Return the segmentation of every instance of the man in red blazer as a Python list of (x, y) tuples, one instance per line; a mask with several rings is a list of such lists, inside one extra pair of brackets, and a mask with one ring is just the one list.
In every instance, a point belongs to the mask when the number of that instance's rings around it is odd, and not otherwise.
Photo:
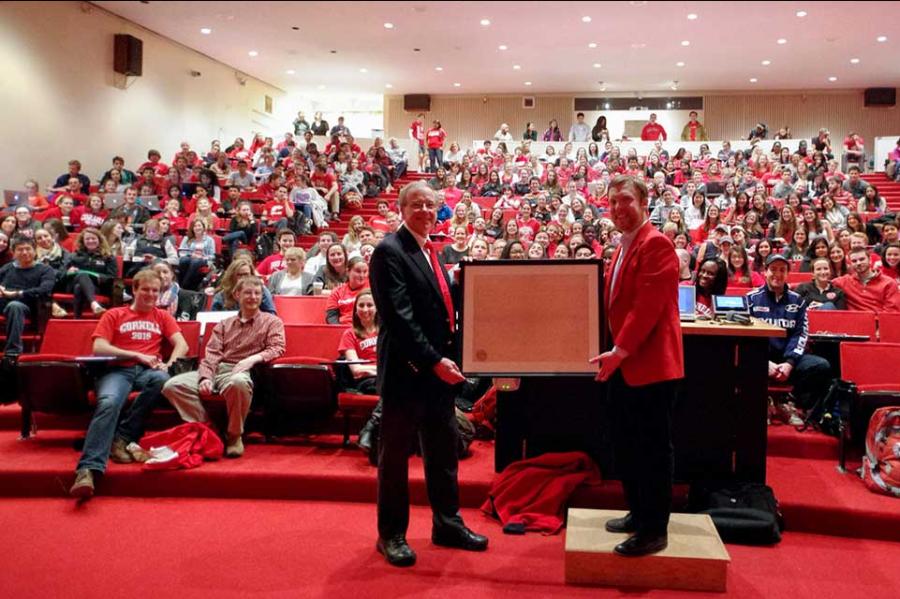
[(620, 245), (611, 259), (611, 270), (604, 289), (604, 302), (613, 348), (591, 360), (601, 365), (596, 380), (608, 383), (613, 446), (616, 466), (630, 511), (627, 516), (609, 521), (606, 526), (610, 532), (636, 533), (614, 549), (617, 553), (627, 556), (638, 556), (662, 551), (667, 545), (667, 528), (672, 499), (673, 453), (670, 428), (671, 412), (678, 382), (685, 375), (678, 301), (679, 262), (672, 243), (648, 222), (648, 190), (643, 182), (631, 176), (619, 175), (611, 181), (608, 192), (611, 218), (622, 234)]

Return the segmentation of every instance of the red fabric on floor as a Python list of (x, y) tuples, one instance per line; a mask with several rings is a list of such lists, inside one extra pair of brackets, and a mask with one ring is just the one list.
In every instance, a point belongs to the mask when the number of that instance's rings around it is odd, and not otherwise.
[(522, 527), (526, 531), (536, 531), (551, 534), (557, 534), (565, 523), (565, 508), (574, 490), (583, 484), (594, 485), (602, 482), (599, 471), (589, 456), (581, 451), (580, 452), (550, 453), (510, 464), (495, 478), (491, 487), (488, 500), (480, 507), (487, 515), (496, 515), (503, 526)]

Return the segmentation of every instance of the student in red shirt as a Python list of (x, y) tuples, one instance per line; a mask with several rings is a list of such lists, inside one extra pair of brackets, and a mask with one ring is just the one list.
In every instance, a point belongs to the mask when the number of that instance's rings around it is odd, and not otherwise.
[(326, 324), (351, 324), (353, 317), (353, 307), (358, 294), (369, 286), (369, 266), (361, 256), (355, 256), (348, 261), (348, 278), (346, 283), (341, 284), (333, 289), (326, 304)]
[[(368, 361), (363, 364), (349, 364), (348, 368), (351, 380), (346, 381), (346, 388), (365, 394), (376, 394), (377, 358), (377, 340), (379, 331), (376, 306), (370, 289), (364, 289), (357, 295), (353, 308), (352, 326), (343, 335), (339, 344), (338, 351), (342, 358), (349, 361)], [(380, 398), (369, 419), (360, 432), (358, 446), (366, 452), (371, 452), (373, 434), (380, 424), (382, 404)]]
[(856, 247), (850, 251), (849, 256), (851, 266), (850, 273), (836, 278), (831, 282), (834, 286), (843, 290), (846, 297), (847, 309), (854, 310), (884, 312), (900, 312), (900, 292), (896, 280), (872, 270), (869, 250), (865, 247)]
[(336, 179), (332, 173), (328, 172), (327, 167), (327, 160), (323, 155), (316, 160), (315, 169), (310, 177), (311, 186), (324, 198), (330, 207), (332, 220), (338, 220), (338, 216), (340, 209), (340, 200), (339, 187)]
[(286, 185), (279, 185), (275, 194), (275, 198), (264, 205), (262, 218), (265, 223), (270, 226), (274, 226), (276, 230), (288, 228), (289, 224), (293, 221), (295, 213), (295, 208), (289, 197), (289, 192)]
[(147, 156), (148, 160), (139, 167), (139, 172), (143, 172), (146, 168), (152, 168), (155, 176), (167, 176), (169, 169), (167, 165), (161, 162), (161, 156), (160, 152), (154, 149), (150, 149)]
[[(133, 281), (134, 301), (130, 306), (114, 308), (104, 313), (93, 334), (93, 350), (95, 355), (115, 358), (97, 384), (97, 405), (86, 435), (83, 451), (77, 467), (75, 483), (70, 490), (70, 495), (80, 499), (90, 498), (94, 493), (94, 474), (105, 472), (108, 457), (117, 462), (125, 463), (135, 461), (127, 446), (139, 441), (143, 434), (144, 421), (160, 398), (161, 389), (169, 378), (168, 369), (177, 359), (187, 354), (188, 346), (174, 318), (166, 311), (156, 307), (161, 287), (161, 279), (157, 273), (148, 269), (136, 274)], [(132, 389), (140, 392), (121, 421), (119, 416)], [(162, 360), (163, 341), (168, 341), (173, 348), (168, 360)]]
[(279, 251), (270, 255), (257, 265), (257, 272), (262, 275), (267, 277), (277, 272), (286, 268), (283, 255), (286, 250), (295, 246), (296, 240), (295, 234), (290, 229), (280, 229), (276, 234), (276, 238)]
[(424, 113), (419, 113), (416, 118), (410, 126), (410, 138), (417, 141), (419, 150), (418, 152), (419, 162), (419, 171), (424, 172), (424, 164), (426, 153), (424, 119)]
[(432, 172), (437, 172), (437, 168), (443, 166), (443, 147), (446, 136), (446, 132), (443, 128), (439, 120), (435, 119), (433, 122), (432, 128), (427, 131), (426, 136), (426, 140), (428, 149), (429, 163), (429, 170)]
[(660, 139), (664, 141), (667, 140), (667, 135), (665, 130), (661, 125), (657, 123), (657, 116), (655, 113), (651, 113), (649, 117), (649, 121), (643, 128), (641, 134), (641, 139), (644, 141), (656, 141)]

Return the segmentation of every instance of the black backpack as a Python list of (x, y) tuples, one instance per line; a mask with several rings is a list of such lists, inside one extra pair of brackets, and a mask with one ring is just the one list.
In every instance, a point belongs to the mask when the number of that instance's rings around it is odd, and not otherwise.
[(836, 378), (830, 387), (828, 392), (815, 403), (808, 411), (803, 425), (797, 427), (798, 432), (803, 432), (811, 426), (830, 436), (841, 437), (843, 431), (849, 423), (850, 410), (854, 399), (858, 394), (856, 384)]
[(784, 523), (777, 500), (771, 488), (761, 483), (696, 483), (690, 489), (689, 502), (692, 512), (710, 515), (722, 540), (731, 543), (754, 545), (766, 545), (780, 542)]
[(2, 356), (0, 359), (0, 404), (9, 404), (18, 401), (18, 386), (17, 363), (17, 358), (13, 356)]

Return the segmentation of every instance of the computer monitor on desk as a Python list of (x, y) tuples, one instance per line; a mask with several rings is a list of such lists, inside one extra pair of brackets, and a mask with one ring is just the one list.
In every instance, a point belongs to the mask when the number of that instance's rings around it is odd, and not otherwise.
[(678, 298), (680, 319), (683, 322), (694, 322), (696, 319), (696, 288), (692, 285), (680, 285)]

